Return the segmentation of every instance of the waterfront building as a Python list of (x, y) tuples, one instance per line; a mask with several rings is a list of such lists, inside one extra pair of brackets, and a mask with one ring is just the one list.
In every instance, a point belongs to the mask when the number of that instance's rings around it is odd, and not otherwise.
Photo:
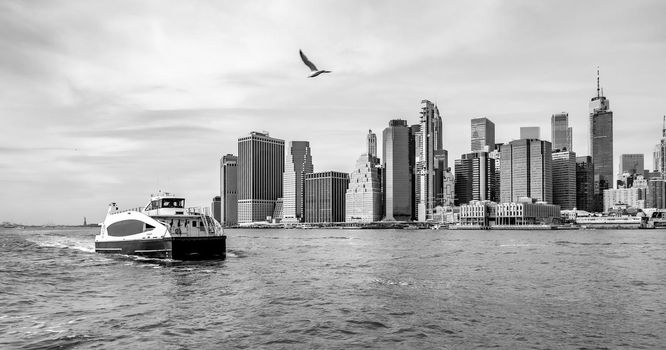
[(283, 221), (284, 215), (284, 205), (283, 198), (277, 198), (276, 202), (272, 216), (272, 222), (277, 223), (279, 223)]
[(238, 139), (238, 223), (247, 223), (264, 221), (273, 215), (275, 205), (278, 198), (282, 197), (283, 193), (284, 151), (284, 140), (273, 138), (267, 133), (251, 132), (249, 136)]
[(529, 197), (541, 201), (552, 203), (552, 155), (550, 142), (536, 139), (519, 139), (502, 145), (501, 149), (500, 202), (504, 203), (515, 202), (522, 197)]
[[(413, 145), (410, 141), (410, 129), (407, 125), (406, 120), (397, 119), (389, 121), (389, 126), (383, 130), (383, 155), (382, 188), (384, 207), (384, 220), (393, 221), (410, 221), (413, 217), (413, 182), (412, 163), (410, 163), (410, 149), (413, 149)], [(411, 153), (411, 160), (415, 156)]]
[(648, 181), (648, 186), (646, 196), (646, 201), (645, 205), (647, 208), (666, 209), (666, 180), (660, 179), (655, 178)]
[(303, 221), (304, 209), (303, 201), (304, 195), (304, 175), (314, 171), (310, 146), (308, 141), (290, 141), (285, 153), (283, 181), (283, 222), (288, 223), (295, 223)]
[(423, 100), (420, 118), (420, 129), (416, 138), (418, 142), (415, 147), (415, 157), (417, 184), (417, 220), (422, 222), (432, 220), (433, 210), (437, 204), (436, 200), (438, 197), (436, 181), (436, 172), (445, 170), (443, 169), (437, 169), (435, 161), (435, 152), (443, 149), (442, 146), (442, 121), (437, 106), (428, 100)]
[(594, 166), (594, 205), (595, 211), (599, 211), (603, 209), (603, 191), (612, 188), (613, 182), (613, 113), (609, 107), (609, 100), (600, 92), (599, 79), (599, 75), (597, 75), (597, 95), (591, 99), (589, 106), (590, 134), (590, 150)]
[[(212, 201), (211, 205), (211, 209), (213, 216), (213, 217), (216, 221), (221, 222), (221, 196), (215, 196)], [(85, 227), (85, 222), (84, 224)], [(85, 217), (84, 220), (85, 221)]]
[(520, 139), (540, 139), (540, 127), (520, 127)]
[(493, 196), (495, 195), (496, 177), (495, 160), (489, 157), (488, 152), (484, 151), (479, 151), (463, 155), (455, 161), (455, 191), (456, 205), (460, 205), (468, 203), (471, 201), (496, 201), (499, 200)]
[(495, 222), (497, 214), (496, 211), (498, 204), (490, 201), (472, 201), (467, 204), (460, 204), (460, 214), (459, 221), (461, 226), (476, 226), (482, 228), (492, 226)]
[(585, 211), (592, 212), (594, 211), (594, 169), (591, 156), (580, 156), (576, 158), (576, 209)]
[(220, 208), (220, 223), (225, 226), (230, 226), (238, 223), (238, 198), (237, 187), (238, 183), (237, 170), (237, 157), (232, 154), (227, 154), (222, 157), (220, 161), (220, 195), (221, 199)]
[(622, 188), (620, 189), (610, 189), (604, 190), (603, 195), (604, 200), (603, 207), (603, 211), (607, 213), (611, 209), (618, 206), (624, 205), (635, 208), (645, 209), (646, 189), (642, 188)]
[(550, 224), (561, 217), (559, 205), (548, 204), (543, 202), (526, 201), (523, 198), (523, 201), (498, 204), (496, 208), (496, 225), (523, 225)]
[(495, 144), (495, 124), (487, 118), (483, 117), (484, 118), (475, 118), (471, 119), (471, 152), (482, 151), (493, 151)]
[(341, 222), (345, 222), (345, 199), (346, 193), (349, 183), (349, 174), (335, 171), (328, 171), (326, 172), (321, 172), (305, 174), (305, 222), (310, 223)]
[(572, 128), (568, 124), (568, 113), (564, 112), (557, 114), (553, 114), (551, 117), (551, 134), (552, 146), (553, 150), (572, 150)]
[(349, 184), (346, 191), (345, 214), (345, 222), (370, 222), (382, 220), (383, 209), (382, 200), (381, 170), (376, 163), (376, 157), (369, 154), (363, 154), (358, 159), (353, 172), (349, 174)]
[(560, 205), (561, 209), (570, 210), (576, 208), (576, 156), (575, 152), (569, 151), (552, 152), (552, 172), (553, 204)]

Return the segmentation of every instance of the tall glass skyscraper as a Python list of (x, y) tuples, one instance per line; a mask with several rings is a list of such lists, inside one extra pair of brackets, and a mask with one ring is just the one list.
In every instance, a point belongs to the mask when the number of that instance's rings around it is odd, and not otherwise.
[(568, 124), (568, 113), (564, 112), (558, 114), (553, 114), (551, 118), (551, 137), (553, 150), (565, 150), (572, 151), (572, 128)]
[(283, 178), (283, 222), (299, 222), (303, 220), (304, 210), (303, 200), (304, 196), (304, 175), (313, 172), (313, 166), (310, 146), (308, 141), (291, 141), (285, 153), (285, 168)]
[(220, 189), (221, 205), (220, 222), (224, 225), (234, 225), (238, 223), (238, 215), (237, 174), (237, 157), (232, 154), (228, 154), (223, 156), (220, 162)]
[(512, 141), (501, 146), (501, 154), (500, 199), (502, 203), (516, 202), (522, 197), (528, 197), (541, 201), (552, 203), (552, 151), (550, 142), (536, 139), (522, 139)]
[(393, 221), (408, 221), (412, 219), (412, 212), (413, 192), (412, 175), (410, 172), (410, 155), (409, 153), (410, 129), (407, 125), (407, 121), (398, 119), (389, 121), (389, 127), (385, 128), (383, 132), (383, 178), (382, 183), (385, 209), (384, 220)]
[(599, 78), (597, 75), (597, 96), (592, 98), (589, 105), (590, 135), (590, 150), (594, 167), (594, 210), (599, 212), (603, 211), (603, 190), (613, 188), (613, 114), (609, 107), (609, 100), (604, 97), (600, 91), (599, 82)]
[(278, 198), (283, 196), (284, 148), (284, 140), (273, 138), (266, 133), (251, 132), (250, 136), (239, 138), (238, 143), (238, 223), (247, 223), (266, 220), (266, 218), (273, 215), (275, 204)]
[(573, 151), (563, 150), (565, 151), (553, 152), (552, 155), (552, 180), (553, 204), (560, 205), (561, 210), (570, 210), (576, 207), (576, 155)]
[(471, 119), (471, 151), (475, 152), (478, 151), (485, 151), (489, 152), (493, 150), (495, 146), (495, 124), (487, 118), (477, 118)]

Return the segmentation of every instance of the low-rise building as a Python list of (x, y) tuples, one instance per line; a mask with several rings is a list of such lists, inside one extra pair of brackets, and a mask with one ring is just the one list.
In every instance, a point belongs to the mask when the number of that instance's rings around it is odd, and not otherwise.
[(467, 226), (475, 226), (486, 227), (490, 226), (495, 222), (496, 216), (496, 210), (497, 204), (490, 201), (472, 201), (468, 204), (464, 204), (460, 206), (460, 225)]
[(523, 201), (519, 202), (503, 203), (497, 205), (496, 210), (496, 223), (499, 225), (531, 225), (548, 223), (552, 223), (555, 219), (559, 220), (561, 216), (560, 211), (560, 206), (545, 203), (545, 202)]

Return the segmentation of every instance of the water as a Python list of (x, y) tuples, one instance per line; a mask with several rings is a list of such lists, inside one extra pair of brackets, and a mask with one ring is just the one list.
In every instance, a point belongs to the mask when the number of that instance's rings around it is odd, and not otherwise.
[(93, 253), (94, 229), (25, 229), (0, 230), (0, 349), (107, 349), (130, 348), (152, 349), (287, 348), (530, 348), (663, 348), (666, 340), (666, 230), (595, 231), (518, 231), (228, 230), (228, 258), (224, 261), (196, 263), (166, 262)]

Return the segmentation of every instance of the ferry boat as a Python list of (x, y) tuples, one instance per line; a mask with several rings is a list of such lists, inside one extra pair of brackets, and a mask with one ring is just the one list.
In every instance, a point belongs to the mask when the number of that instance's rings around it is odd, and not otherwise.
[(119, 211), (115, 203), (110, 204), (105, 218), (101, 226), (100, 232), (95, 238), (95, 251), (101, 253), (111, 253), (180, 260), (222, 259), (226, 258), (226, 238), (221, 225), (217, 220), (206, 214), (203, 208), (185, 208), (185, 199), (169, 193), (160, 193), (156, 195), (151, 195), (151, 200), (145, 207)]

